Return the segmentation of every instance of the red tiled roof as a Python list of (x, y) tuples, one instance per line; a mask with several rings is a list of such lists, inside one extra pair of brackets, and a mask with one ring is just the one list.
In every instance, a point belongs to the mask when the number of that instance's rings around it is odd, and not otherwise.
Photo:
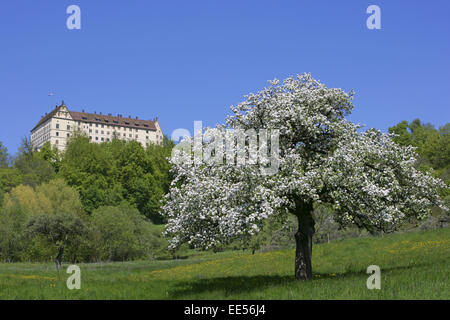
[(156, 127), (154, 121), (150, 120), (144, 120), (129, 118), (125, 118), (117, 116), (106, 115), (81, 112), (71, 111), (69, 109), (69, 112), (72, 117), (74, 121), (79, 121), (83, 122), (103, 124), (117, 126), (133, 128), (139, 129), (156, 131)]
[[(71, 111), (69, 109), (69, 113), (74, 121), (78, 121), (90, 123), (104, 124), (108, 125), (126, 127), (139, 129), (156, 131), (155, 120), (144, 120), (129, 118), (125, 118), (121, 116), (117, 116), (87, 113), (83, 112)], [(41, 119), (35, 127), (30, 131), (33, 131), (42, 124), (54, 116), (61, 106), (62, 107), (64, 105), (64, 101), (60, 106), (58, 106), (51, 112)]]

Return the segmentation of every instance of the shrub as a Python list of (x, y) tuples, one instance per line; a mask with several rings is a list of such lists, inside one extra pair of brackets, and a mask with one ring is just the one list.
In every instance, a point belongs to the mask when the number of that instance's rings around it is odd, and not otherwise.
[(119, 261), (143, 258), (154, 258), (154, 252), (160, 248), (163, 241), (160, 237), (160, 233), (155, 227), (152, 222), (140, 214), (138, 210), (127, 205), (122, 205), (117, 207), (101, 207), (94, 211), (91, 217), (91, 249), (95, 254), (97, 260), (108, 261)]

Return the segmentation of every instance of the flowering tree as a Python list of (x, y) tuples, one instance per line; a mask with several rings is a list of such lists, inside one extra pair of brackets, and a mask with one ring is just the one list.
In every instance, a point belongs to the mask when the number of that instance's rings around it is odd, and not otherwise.
[[(170, 246), (174, 248), (186, 242), (193, 246), (207, 249), (236, 238), (247, 239), (261, 230), (265, 219), (274, 215), (284, 221), (290, 213), (298, 218), (298, 230), (296, 234), (295, 277), (300, 280), (312, 279), (311, 257), (312, 251), (312, 237), (315, 231), (312, 213), (315, 203), (328, 203), (334, 206), (335, 220), (343, 226), (352, 223), (370, 231), (395, 229), (403, 219), (412, 216), (419, 218), (425, 217), (431, 205), (442, 205), (438, 193), (439, 188), (445, 187), (443, 182), (415, 169), (416, 156), (413, 147), (401, 147), (391, 140), (392, 136), (372, 129), (359, 133), (360, 126), (347, 121), (344, 116), (352, 110), (352, 92), (348, 93), (336, 88), (328, 88), (308, 74), (286, 79), (280, 84), (278, 80), (270, 81), (270, 86), (255, 94), (247, 95), (245, 101), (232, 108), (233, 113), (222, 126), (207, 130), (201, 138), (203, 149), (186, 152), (186, 148), (175, 153), (171, 159), (175, 177), (162, 212), (168, 219), (165, 234), (171, 237)], [(254, 152), (247, 136), (244, 144), (238, 145), (238, 139), (230, 139), (229, 135), (238, 130), (255, 130), (266, 129), (279, 133), (278, 139), (267, 144), (265, 150), (273, 152), (276, 147), (279, 155), (269, 161), (277, 162), (277, 171), (269, 175), (260, 169), (267, 166), (267, 159), (260, 157), (255, 161), (237, 162), (235, 158), (227, 156), (233, 151), (244, 152), (246, 159), (251, 160)], [(196, 151), (209, 159), (214, 155), (227, 161), (193, 161)], [(216, 142), (227, 140), (233, 142), (224, 147)], [(212, 134), (225, 129), (231, 129), (221, 136)], [(193, 140), (186, 138), (184, 145), (190, 146)]]

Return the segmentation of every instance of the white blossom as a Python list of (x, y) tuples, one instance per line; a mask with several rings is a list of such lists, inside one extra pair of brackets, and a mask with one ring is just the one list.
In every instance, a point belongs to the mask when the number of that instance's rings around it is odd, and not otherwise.
[[(317, 203), (324, 202), (333, 204), (337, 221), (342, 224), (354, 223), (367, 228), (394, 228), (406, 217), (425, 217), (431, 205), (442, 205), (437, 191), (445, 186), (442, 181), (417, 170), (414, 165), (417, 157), (413, 147), (402, 147), (394, 143), (391, 136), (372, 129), (359, 133), (361, 127), (348, 121), (344, 118), (353, 108), (352, 102), (353, 92), (347, 93), (339, 89), (327, 87), (307, 74), (284, 80), (282, 84), (276, 79), (270, 82), (270, 86), (257, 93), (246, 96), (246, 100), (231, 109), (233, 113), (222, 126), (207, 130), (203, 140), (206, 145), (215, 141), (211, 138), (215, 130), (227, 128), (232, 130), (267, 129), (279, 129), (279, 166), (276, 174), (263, 175), (258, 164), (227, 162), (201, 163), (193, 161), (194, 157), (191, 151), (192, 139), (185, 138), (185, 152), (177, 151), (171, 159), (175, 178), (165, 199), (163, 213), (168, 219), (165, 234), (171, 237), (170, 246), (174, 248), (186, 242), (196, 247), (209, 248), (236, 238), (244, 239), (259, 232), (268, 216), (278, 215), (283, 220), (294, 208), (294, 197)], [(234, 152), (241, 151), (248, 159), (255, 150), (250, 150), (246, 144), (241, 150), (227, 150)], [(228, 153), (224, 149), (223, 158)]]

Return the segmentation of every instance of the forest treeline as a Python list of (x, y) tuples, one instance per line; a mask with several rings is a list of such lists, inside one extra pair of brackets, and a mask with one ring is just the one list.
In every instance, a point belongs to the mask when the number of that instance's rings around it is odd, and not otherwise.
[[(0, 141), (0, 261), (50, 261), (61, 254), (65, 260), (73, 262), (113, 261), (154, 258), (171, 258), (174, 254), (167, 251), (167, 241), (162, 235), (165, 220), (159, 214), (162, 198), (168, 191), (171, 180), (169, 157), (174, 144), (166, 137), (162, 146), (150, 145), (145, 148), (138, 142), (117, 140), (100, 144), (90, 143), (88, 138), (82, 135), (76, 135), (70, 139), (64, 154), (46, 144), (40, 151), (34, 151), (28, 139), (24, 138), (17, 154), (11, 157)], [(417, 119), (409, 123), (402, 121), (388, 130), (396, 135), (395, 142), (416, 147), (419, 158), (417, 165), (423, 171), (433, 170), (433, 174), (450, 184), (450, 123), (438, 129)], [(235, 242), (218, 249), (248, 249), (252, 250), (276, 248), (289, 245), (296, 227), (294, 222), (290, 225), (281, 225), (278, 221), (268, 220), (265, 229), (248, 243), (243, 244)], [(320, 206), (315, 209), (316, 230), (315, 241), (322, 242), (344, 237), (361, 235), (361, 231), (354, 229), (339, 230), (328, 207)], [(431, 219), (425, 222), (409, 221), (405, 228), (418, 227), (436, 228), (448, 224), (448, 213), (434, 209)], [(449, 206), (450, 199), (449, 188), (441, 194)]]
[(24, 138), (16, 156), (10, 158), (5, 147), (0, 146), (0, 261), (50, 261), (60, 252), (66, 260), (87, 262), (137, 259), (168, 256), (167, 241), (162, 236), (163, 220), (159, 213), (160, 201), (169, 188), (170, 180), (170, 167), (167, 158), (171, 153), (173, 143), (166, 138), (162, 146), (151, 144), (145, 148), (137, 141), (124, 141), (116, 139), (110, 142), (100, 144), (90, 143), (88, 137), (76, 134), (69, 142), (63, 154), (51, 148), (49, 142), (38, 151), (34, 151), (28, 139)]

